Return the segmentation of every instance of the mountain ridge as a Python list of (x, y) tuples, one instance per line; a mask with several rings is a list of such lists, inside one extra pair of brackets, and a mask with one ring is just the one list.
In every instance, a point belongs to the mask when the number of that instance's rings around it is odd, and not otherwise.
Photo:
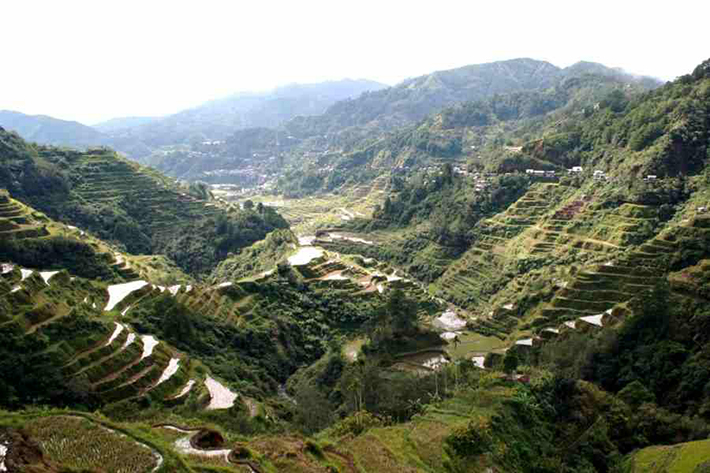
[[(308, 117), (297, 117), (270, 131), (253, 129), (237, 130), (218, 146), (207, 148), (195, 145), (188, 149), (177, 150), (149, 157), (146, 163), (181, 179), (196, 179), (217, 183), (237, 183), (246, 187), (264, 184), (263, 175), (288, 177), (283, 173), (291, 164), (294, 172), (306, 175), (314, 157), (319, 157), (319, 167), (323, 165), (322, 155), (345, 161), (350, 156), (368, 148), (370, 144), (397, 134), (403, 128), (410, 127), (445, 108), (472, 101), (477, 96), (489, 101), (497, 95), (506, 96), (525, 92), (540, 91), (585, 74), (584, 69), (589, 66), (561, 69), (547, 62), (530, 59), (518, 59), (464, 67), (430, 74), (407, 80), (396, 86), (378, 91), (365, 93), (358, 98), (337, 102), (321, 115)], [(593, 65), (596, 69), (604, 67), (606, 79), (633, 85), (634, 90), (661, 85), (656, 82), (643, 81), (599, 65)], [(261, 138), (253, 140), (257, 133)]]
[(45, 115), (29, 115), (19, 112), (7, 110), (0, 110), (0, 123), (4, 128), (16, 131), (22, 135), (25, 139), (51, 145), (80, 147), (95, 146), (107, 144), (107, 139), (103, 134), (90, 127), (76, 121), (63, 120)]

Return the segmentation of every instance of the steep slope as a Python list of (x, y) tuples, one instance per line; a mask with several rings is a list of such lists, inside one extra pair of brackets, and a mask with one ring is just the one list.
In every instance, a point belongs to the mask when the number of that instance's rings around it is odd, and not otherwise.
[[(538, 125), (542, 137), (510, 150), (483, 149), (481, 155), (468, 160), (472, 171), (440, 164), (393, 181), (393, 193), (371, 222), (359, 221), (355, 227), (372, 233), (360, 237), (378, 240), (380, 247), (361, 247), (365, 255), (390, 259), (428, 283), (436, 294), (473, 312), (477, 319), (472, 325), (484, 334), (504, 337), (529, 336), (544, 328), (556, 329), (559, 324), (610, 310), (676, 273), (688, 274), (688, 288), (694, 287), (689, 275), (703, 274), (701, 261), (708, 256), (705, 227), (708, 193), (707, 183), (710, 118), (709, 80), (706, 62), (690, 75), (664, 87), (630, 99), (614, 89), (591, 112), (556, 115)], [(432, 155), (433, 145), (424, 154)]]
[(406, 80), (392, 88), (366, 94), (357, 99), (338, 103), (331, 107), (323, 116), (295, 120), (286, 124), (285, 129), (299, 138), (317, 134), (340, 133), (350, 127), (365, 127), (370, 130), (386, 130), (417, 122), (445, 107), (461, 103), (481, 101), (495, 96), (535, 90), (544, 90), (557, 84), (563, 79), (590, 74), (602, 75), (626, 83), (641, 83), (650, 88), (659, 86), (661, 82), (648, 78), (637, 78), (621, 71), (609, 68), (600, 64), (581, 62), (562, 70), (548, 62), (525, 58), (483, 64), (471, 65), (445, 71), (439, 71), (423, 76)]
[(18, 112), (3, 110), (0, 113), (0, 125), (8, 130), (15, 131), (26, 140), (48, 145), (67, 146), (82, 148), (107, 144), (109, 139), (97, 130), (77, 122), (62, 120), (43, 115), (31, 116)]
[[(381, 189), (390, 192), (371, 218), (343, 209), (338, 228), (320, 228), (313, 237), (298, 238), (284, 230), (227, 259), (214, 271), (211, 283), (162, 287), (143, 280), (120, 285), (22, 265), (2, 264), (0, 279), (0, 403), (18, 408), (34, 404), (85, 406), (95, 435), (76, 436), (91, 429), (64, 418), (77, 413), (43, 408), (0, 415), (0, 459), (18, 460), (18, 447), (35, 441), (46, 451), (23, 456), (43, 468), (50, 460), (67, 467), (96, 469), (129, 457), (135, 472), (162, 467), (138, 443), (164, 459), (163, 471), (220, 471), (237, 468), (259, 472), (516, 472), (703, 471), (707, 469), (710, 402), (710, 64), (707, 60), (692, 73), (655, 91), (639, 95), (623, 93), (619, 87), (582, 87), (551, 114), (527, 107), (556, 97), (560, 91), (455, 108), (446, 127), (443, 113), (422, 124), (432, 131), (419, 151), (407, 141), (391, 163), (411, 152), (412, 163)], [(60, 159), (45, 158), (41, 148), (29, 146), (29, 159), (18, 158), (19, 137), (10, 133), (0, 143), (17, 154), (5, 163), (12, 188), (33, 198), (31, 183), (40, 182), (53, 192), (61, 190)], [(0, 195), (0, 235), (4, 240), (26, 242), (48, 238), (59, 224), (6, 194)], [(453, 131), (499, 135), (465, 163), (442, 154), (442, 137)], [(77, 446), (72, 450), (53, 448), (60, 438)], [(116, 161), (87, 152), (81, 160)], [(106, 439), (108, 429), (126, 437)], [(71, 169), (72, 155), (61, 155)], [(308, 203), (327, 210), (327, 202)], [(489, 124), (474, 125), (483, 115)]]
[(286, 125), (287, 130), (297, 136), (301, 137), (318, 134), (336, 133), (353, 126), (367, 126), (373, 129), (388, 129), (417, 121), (446, 106), (461, 102), (485, 99), (494, 95), (550, 87), (560, 73), (560, 69), (550, 63), (529, 59), (513, 59), (513, 60), (466, 66), (451, 70), (435, 72), (424, 76), (406, 80), (394, 87), (380, 91), (366, 94), (356, 100), (344, 101), (334, 105), (322, 116), (294, 121)]
[(85, 152), (29, 145), (13, 134), (0, 130), (0, 186), (7, 188), (12, 196), (44, 212), (50, 217), (94, 233), (100, 237), (121, 244), (130, 254), (166, 254), (186, 271), (196, 274), (207, 272), (229, 253), (261, 239), (273, 229), (287, 227), (286, 223), (273, 209), (243, 210), (223, 206), (218, 202), (191, 195), (163, 176), (120, 157), (110, 150), (102, 148)]
[[(167, 287), (152, 283), (140, 266), (126, 266), (123, 255), (111, 253), (110, 246), (94, 237), (52, 221), (3, 194), (0, 226), (23, 217), (28, 225), (42, 217), (48, 236), (27, 235), (8, 251), (5, 237), (0, 245), (1, 272), (0, 283), (0, 328), (7, 336), (0, 369), (4, 374), (0, 387), (0, 405), (18, 406), (40, 399), (52, 405), (99, 405), (111, 410), (114, 403), (146, 397), (169, 405), (192, 376), (203, 379), (204, 367), (195, 372), (191, 359), (208, 367), (213, 374), (259, 399), (272, 394), (301, 365), (313, 363), (323, 354), (329, 342), (363, 326), (385, 302), (384, 292), (397, 286), (422, 300), (421, 313), (432, 314), (439, 308), (417, 286), (398, 277), (384, 275), (393, 271), (383, 265), (357, 263), (337, 254), (320, 251), (316, 258), (293, 257), (277, 268), (273, 258), (261, 277), (246, 279), (249, 270), (221, 269), (214, 274), (223, 278), (210, 285), (177, 283)], [(37, 259), (37, 244), (52, 242), (52, 234), (61, 231), (67, 254), (46, 251)], [(25, 381), (17, 382), (15, 374), (34, 364), (34, 374)], [(291, 249), (292, 240), (275, 241), (270, 238), (271, 245)], [(271, 251), (258, 243), (245, 256)], [(81, 260), (83, 245), (92, 256), (103, 249), (110, 250)], [(173, 272), (173, 281), (179, 281), (180, 275)], [(307, 253), (313, 247), (300, 248)]]
[[(468, 165), (493, 171), (523, 170), (536, 165), (545, 169), (553, 169), (552, 165), (539, 163), (535, 156), (517, 154), (520, 145), (542, 133), (566, 127), (590, 114), (594, 107), (614, 92), (630, 98), (648, 89), (628, 79), (622, 80), (602, 75), (583, 75), (579, 77), (566, 77), (547, 89), (498, 95), (487, 100), (467, 102), (446, 108), (415, 125), (397, 131), (385, 136), (360, 142), (351, 150), (330, 150), (320, 153), (307, 152), (295, 159), (278, 183), (278, 187), (288, 195), (299, 195), (321, 190), (332, 190), (355, 183), (366, 183), (385, 173), (408, 174), (432, 164), (439, 165), (447, 162), (463, 167)], [(574, 162), (571, 155), (567, 161)]]

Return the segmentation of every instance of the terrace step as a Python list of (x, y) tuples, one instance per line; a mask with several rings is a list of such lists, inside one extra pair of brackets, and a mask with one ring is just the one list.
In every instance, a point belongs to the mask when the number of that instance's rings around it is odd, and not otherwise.
[(75, 376), (86, 372), (94, 367), (102, 364), (113, 357), (119, 355), (124, 349), (124, 345), (128, 335), (127, 330), (124, 329), (111, 343), (110, 345), (106, 346), (108, 352), (102, 356), (81, 367), (71, 375)]
[(552, 307), (579, 310), (587, 310), (599, 313), (611, 308), (619, 302), (613, 301), (586, 300), (572, 299), (560, 296), (555, 296), (551, 303)]

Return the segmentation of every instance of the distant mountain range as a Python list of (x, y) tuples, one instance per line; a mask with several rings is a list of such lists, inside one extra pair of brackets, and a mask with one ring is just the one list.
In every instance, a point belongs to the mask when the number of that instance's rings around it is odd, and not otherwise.
[(94, 145), (106, 145), (111, 146), (135, 159), (146, 156), (157, 147), (179, 145), (224, 139), (236, 130), (251, 127), (276, 127), (293, 117), (321, 114), (331, 105), (341, 100), (358, 96), (363, 92), (382, 89), (388, 86), (374, 81), (346, 79), (313, 84), (293, 84), (262, 93), (239, 93), (227, 98), (210, 101), (200, 106), (165, 117), (127, 117), (115, 118), (91, 127), (75, 122), (44, 116), (32, 116), (12, 111), (0, 111), (0, 126), (18, 132), (24, 139), (44, 144), (61, 145), (82, 148)]
[(525, 58), (516, 59), (468, 66), (437, 72), (406, 80), (394, 87), (361, 95), (356, 99), (337, 103), (321, 116), (293, 120), (285, 124), (285, 128), (294, 135), (304, 137), (312, 135), (339, 132), (354, 127), (364, 127), (369, 131), (373, 129), (388, 130), (418, 121), (449, 106), (461, 103), (486, 99), (496, 95), (548, 88), (563, 79), (592, 73), (630, 82), (640, 82), (648, 88), (660, 86), (661, 82), (653, 78), (637, 76), (596, 63), (582, 61), (563, 69), (548, 62)]
[(132, 117), (116, 118), (92, 127), (43, 116), (29, 116), (16, 112), (0, 112), (0, 125), (17, 132), (25, 139), (46, 144), (80, 147), (103, 145), (112, 147), (133, 159), (153, 166), (175, 177), (222, 182), (222, 174), (241, 175), (245, 168), (251, 169), (247, 181), (239, 177), (238, 182), (261, 182), (253, 179), (254, 159), (275, 158), (290, 153), (299, 156), (336, 150), (341, 153), (352, 152), (381, 135), (416, 123), (449, 107), (509, 94), (546, 90), (569, 78), (592, 74), (649, 89), (662, 85), (657, 79), (637, 76), (596, 63), (580, 62), (564, 69), (544, 61), (522, 58), (461, 67), (408, 79), (393, 87), (367, 80), (346, 80), (309, 84), (292, 84), (263, 93), (240, 93), (165, 117)]
[(105, 133), (109, 133), (128, 128), (131, 128), (147, 124), (161, 119), (163, 117), (117, 117), (103, 122), (92, 125), (92, 128)]
[[(649, 90), (661, 85), (660, 81), (646, 77), (639, 77), (595, 63), (580, 62), (563, 70), (547, 62), (524, 58), (470, 66), (438, 72), (407, 80), (394, 87), (365, 93), (356, 98), (337, 102), (320, 115), (295, 117), (276, 129), (238, 129), (217, 146), (201, 146), (150, 155), (144, 162), (177, 178), (213, 182), (230, 182), (246, 186), (264, 183), (264, 176), (284, 175), (289, 194), (296, 187), (298, 193), (338, 187), (340, 180), (322, 175), (323, 168), (338, 162), (352, 170), (341, 175), (346, 179), (365, 169), (378, 152), (402, 148), (400, 144), (411, 139), (410, 133), (403, 130), (433, 116), (448, 108), (490, 100), (504, 103), (520, 118), (537, 116), (566, 105), (583, 95), (585, 103), (614, 87), (630, 87), (629, 91)], [(569, 80), (588, 76), (596, 78), (590, 83), (576, 85)], [(511, 119), (503, 109), (494, 113), (504, 121)], [(385, 143), (390, 139), (401, 143)], [(489, 113), (490, 103), (483, 112)], [(580, 86), (585, 92), (575, 92)], [(461, 116), (461, 112), (446, 117)], [(392, 162), (388, 158), (377, 162)]]
[(108, 139), (100, 132), (79, 122), (62, 120), (43, 115), (27, 115), (14, 111), (0, 110), (0, 125), (9, 130), (15, 131), (26, 140), (44, 144), (84, 148), (88, 146), (106, 144)]
[(142, 158), (145, 154), (133, 149), (126, 149), (126, 144), (133, 142), (140, 142), (152, 150), (161, 147), (223, 140), (237, 130), (258, 127), (277, 127), (286, 121), (298, 116), (321, 115), (328, 107), (341, 100), (358, 96), (364, 92), (383, 89), (386, 85), (366, 80), (347, 80), (302, 85), (293, 84), (262, 94), (242, 93), (227, 98), (211, 101), (193, 109), (186, 110), (173, 115), (138, 126), (121, 130), (115, 130), (110, 133), (111, 138), (117, 141), (117, 148), (135, 158)]

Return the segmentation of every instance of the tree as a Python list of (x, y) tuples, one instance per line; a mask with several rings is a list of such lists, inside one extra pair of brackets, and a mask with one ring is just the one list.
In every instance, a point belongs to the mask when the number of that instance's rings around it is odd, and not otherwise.
[(396, 335), (406, 334), (412, 332), (416, 327), (418, 307), (416, 301), (409, 299), (401, 289), (395, 289), (390, 291), (388, 299), (384, 307), (383, 307), (375, 313), (369, 324), (369, 335), (371, 340), (375, 343), (389, 339)]
[(244, 209), (247, 210), (252, 210), (254, 209), (254, 205), (253, 201), (249, 200), (244, 201), (243, 206)]
[(449, 163), (445, 163), (442, 169), (442, 181), (444, 185), (450, 185), (453, 181), (453, 169), (451, 164)]
[(387, 302), (386, 309), (390, 316), (392, 327), (397, 331), (408, 333), (415, 328), (417, 320), (417, 305), (415, 301), (406, 297), (405, 293), (400, 289), (395, 289), (390, 292), (390, 296)]
[(306, 433), (314, 433), (328, 426), (332, 423), (334, 409), (330, 402), (318, 388), (311, 381), (305, 381), (296, 386), (296, 421)]
[(504, 371), (508, 374), (513, 374), (517, 369), (519, 365), (519, 357), (515, 351), (510, 350), (506, 352), (506, 354), (503, 363), (504, 367)]
[(389, 196), (387, 196), (384, 203), (384, 213), (385, 215), (389, 215), (392, 211), (392, 202)]
[(650, 402), (655, 402), (655, 395), (640, 382), (637, 380), (630, 383), (619, 392), (619, 397), (630, 406), (634, 408), (638, 408), (642, 404)]

